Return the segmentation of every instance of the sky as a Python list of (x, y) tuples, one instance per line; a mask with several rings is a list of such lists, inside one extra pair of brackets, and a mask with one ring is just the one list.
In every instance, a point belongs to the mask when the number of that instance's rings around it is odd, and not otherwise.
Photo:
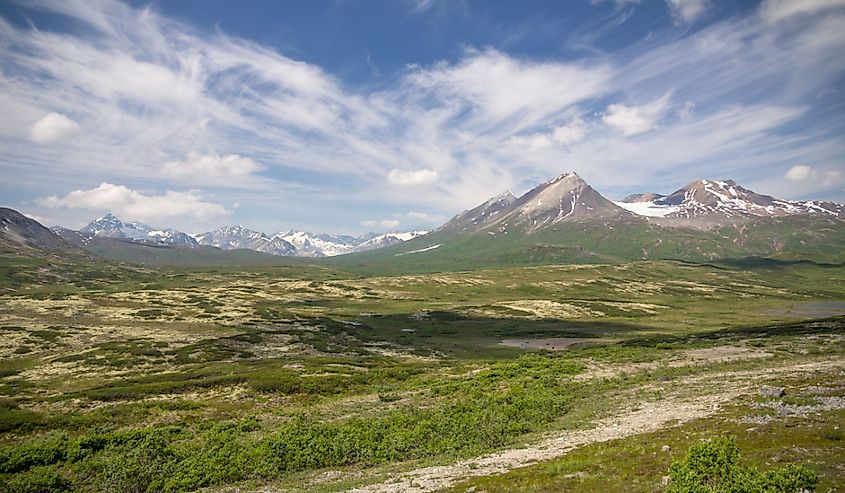
[(399, 0), (231, 1), (0, 0), (0, 202), (46, 224), (78, 228), (109, 211), (121, 218), (196, 233), (235, 223), (269, 233), (291, 229), (342, 234), (433, 228), (460, 212), (508, 190), (518, 195), (561, 173), (575, 171), (610, 200), (643, 191), (669, 193), (698, 178), (731, 179), (752, 190), (788, 199), (845, 200), (845, 0), (769, 0), (745, 2), (706, 0), (589, 0), (547, 1)]

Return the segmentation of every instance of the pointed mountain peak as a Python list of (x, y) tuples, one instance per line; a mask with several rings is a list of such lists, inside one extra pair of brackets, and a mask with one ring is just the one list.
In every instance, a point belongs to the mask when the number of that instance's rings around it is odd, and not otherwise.
[(110, 212), (101, 217), (94, 220), (89, 223), (89, 226), (95, 224), (109, 223), (118, 224), (122, 224), (121, 220)]
[(539, 186), (549, 186), (561, 183), (572, 185), (587, 184), (575, 171), (563, 173), (552, 179)]
[(501, 194), (493, 197), (488, 200), (485, 204), (487, 205), (491, 205), (499, 203), (504, 204), (510, 204), (516, 201), (517, 197), (513, 195), (510, 191)]

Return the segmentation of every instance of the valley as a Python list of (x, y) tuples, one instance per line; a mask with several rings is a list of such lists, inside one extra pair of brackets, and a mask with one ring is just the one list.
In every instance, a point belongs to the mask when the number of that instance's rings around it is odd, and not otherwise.
[[(463, 491), (475, 485), (485, 491), (537, 490), (539, 476), (550, 491), (562, 487), (575, 491), (650, 491), (658, 487), (670, 463), (697, 439), (733, 433), (752, 464), (771, 463), (784, 429), (803, 455), (779, 455), (775, 464), (798, 460), (818, 473), (821, 488), (841, 488), (841, 442), (834, 427), (844, 415), (845, 327), (842, 314), (810, 312), (845, 299), (845, 267), (807, 262), (759, 261), (756, 266), (671, 261), (535, 266), (417, 274), (367, 275), (322, 265), (248, 267), (150, 268), (19, 254), (3, 257), (0, 320), (2, 367), (2, 481), (6, 491), (63, 491), (195, 490), (224, 491)], [(594, 469), (611, 457), (630, 455), (632, 446), (643, 459), (625, 458), (619, 470)], [(511, 341), (584, 341), (547, 350), (536, 345), (502, 344)], [(761, 384), (787, 388), (782, 400), (757, 396)], [(649, 448), (666, 442), (672, 451), (652, 457)]]

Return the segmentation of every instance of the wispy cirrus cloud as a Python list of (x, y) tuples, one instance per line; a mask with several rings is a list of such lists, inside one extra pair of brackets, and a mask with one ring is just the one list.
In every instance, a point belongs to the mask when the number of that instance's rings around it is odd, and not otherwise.
[(678, 21), (689, 23), (693, 22), (706, 14), (712, 6), (710, 0), (666, 0), (667, 6), (672, 16)]
[(760, 7), (760, 12), (762, 16), (767, 22), (772, 23), (778, 22), (797, 17), (817, 14), (831, 11), (837, 9), (845, 8), (845, 0), (764, 0)]
[[(27, 5), (72, 19), (85, 29), (50, 32), (0, 20), (0, 102), (6, 111), (0, 126), (0, 158), (8, 187), (32, 187), (44, 208), (83, 210), (78, 204), (105, 205), (109, 202), (84, 197), (140, 194), (135, 203), (126, 197), (121, 208), (134, 214), (154, 198), (178, 193), (170, 199), (222, 208), (180, 209), (225, 221), (229, 211), (203, 197), (213, 196), (221, 203), (239, 202), (238, 215), (254, 213), (264, 207), (288, 207), (266, 214), (303, 222), (305, 211), (336, 210), (337, 223), (361, 224), (362, 218), (392, 216), (355, 211), (359, 204), (376, 204), (391, 211), (425, 210), (434, 217), (448, 217), (509, 188), (518, 193), (532, 184), (574, 168), (608, 195), (638, 190), (644, 184), (669, 188), (700, 175), (756, 180), (776, 169), (779, 180), (798, 161), (833, 170), (845, 152), (843, 119), (818, 113), (837, 104), (820, 102), (819, 95), (834, 91), (845, 69), (844, 15), (839, 0), (765, 1), (759, 11), (714, 22), (694, 32), (657, 32), (622, 52), (562, 58), (517, 56), (492, 47), (464, 49), (448, 60), (409, 67), (378, 87), (350, 87), (317, 65), (221, 32), (203, 32), (147, 8), (135, 8), (112, 0), (54, 2), (38, 0)], [(667, 9), (683, 22), (710, 21), (711, 2), (670, 1)], [(137, 191), (183, 189), (205, 190), (159, 194)]]

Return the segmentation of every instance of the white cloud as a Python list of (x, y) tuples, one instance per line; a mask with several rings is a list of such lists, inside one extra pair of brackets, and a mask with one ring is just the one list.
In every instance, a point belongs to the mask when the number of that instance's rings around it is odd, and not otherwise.
[(788, 170), (785, 175), (785, 178), (792, 181), (800, 181), (805, 180), (810, 177), (813, 173), (812, 167), (805, 165), (795, 165)]
[(826, 187), (830, 187), (839, 182), (839, 181), (842, 176), (842, 172), (838, 170), (829, 170), (824, 172), (824, 176), (822, 184)]
[(411, 220), (419, 221), (429, 223), (438, 223), (443, 221), (446, 219), (443, 215), (412, 211), (407, 213), (406, 212), (406, 217)]
[(606, 112), (602, 116), (602, 121), (606, 124), (618, 130), (625, 136), (631, 136), (643, 133), (651, 130), (657, 127), (660, 119), (666, 110), (671, 93), (666, 93), (662, 97), (641, 106), (628, 106), (620, 104), (613, 104), (609, 105)]
[(677, 112), (679, 119), (684, 120), (688, 119), (693, 117), (695, 107), (695, 103), (691, 101), (687, 101)]
[(803, 15), (811, 15), (839, 8), (845, 8), (845, 0), (764, 0), (760, 6), (760, 12), (764, 20), (770, 23), (774, 23), (786, 20)]
[(199, 192), (193, 190), (181, 192), (167, 190), (163, 195), (147, 195), (124, 186), (103, 182), (96, 188), (85, 190), (75, 190), (62, 197), (50, 196), (36, 201), (39, 205), (52, 209), (83, 209), (93, 211), (110, 211), (125, 219), (149, 222), (154, 223), (171, 219), (187, 217), (199, 221), (206, 221), (231, 215), (222, 205), (204, 201)]
[(545, 149), (556, 144), (563, 145), (570, 145), (578, 142), (584, 139), (586, 135), (586, 124), (581, 118), (577, 118), (567, 124), (553, 127), (549, 132), (535, 133), (524, 136), (516, 136), (508, 139), (508, 143), (521, 148), (526, 148), (530, 151), (535, 151)]
[(666, 0), (667, 6), (672, 16), (678, 21), (689, 23), (693, 22), (707, 13), (711, 6), (710, 0)]
[(361, 225), (367, 228), (373, 229), (380, 228), (389, 230), (394, 229), (400, 225), (400, 221), (396, 219), (383, 219), (378, 221), (374, 220), (367, 220), (361, 221)]
[(403, 186), (425, 185), (434, 183), (438, 180), (438, 175), (437, 171), (426, 169), (413, 170), (405, 171), (397, 169), (394, 169), (389, 172), (388, 177), (389, 182), (396, 185)]
[(168, 162), (161, 168), (164, 176), (177, 179), (187, 179), (193, 182), (214, 179), (222, 179), (223, 184), (228, 180), (245, 177), (266, 168), (250, 158), (235, 154), (223, 155), (213, 152), (206, 154), (200, 154), (196, 152), (190, 152), (185, 160)]
[(40, 143), (51, 143), (65, 140), (77, 135), (80, 131), (80, 127), (75, 121), (60, 113), (49, 113), (33, 124), (30, 129), (30, 136), (33, 141)]
[(552, 62), (535, 62), (517, 59), (495, 50), (488, 50), (482, 52), (470, 51), (464, 59), (453, 65), (442, 63), (428, 69), (416, 68), (409, 76), (409, 81), (415, 86), (422, 90), (428, 102), (436, 101), (442, 103), (444, 112), (435, 112), (434, 116), (450, 117), (460, 113), (469, 112), (463, 125), (476, 131), (499, 130), (513, 134), (538, 123), (551, 116), (557, 115), (579, 102), (602, 93), (612, 72), (607, 65), (588, 66), (580, 64)]

